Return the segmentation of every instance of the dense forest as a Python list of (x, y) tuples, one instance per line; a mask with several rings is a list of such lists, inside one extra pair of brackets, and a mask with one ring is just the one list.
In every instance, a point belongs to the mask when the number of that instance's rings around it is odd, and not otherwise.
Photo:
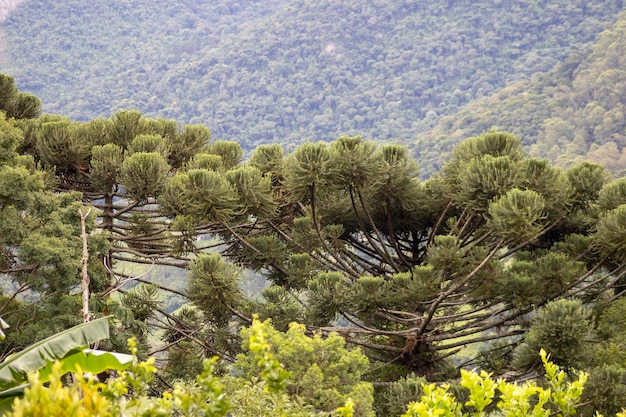
[(376, 140), (411, 142), (438, 122), (441, 116), (454, 114), (459, 107), (539, 72), (548, 71), (573, 53), (586, 49), (606, 26), (614, 22), (622, 8), (622, 1), (414, 1), (371, 1), (363, 3), (260, 1), (232, 2), (158, 2), (136, 1), (130, 9), (125, 2), (107, 1), (67, 1), (52, 8), (43, 0), (32, 0), (20, 5), (5, 25), (8, 59), (1, 68), (16, 77), (19, 87), (42, 98), (45, 112), (62, 114), (82, 122), (97, 117), (109, 117), (119, 109), (136, 109), (150, 117), (174, 118), (180, 122), (210, 126), (216, 138), (238, 141), (247, 153), (261, 143), (297, 144), (307, 140), (331, 140), (343, 134), (357, 134)]
[(615, 25), (603, 32), (589, 51), (575, 53), (551, 71), (536, 75), (527, 80), (515, 83), (490, 96), (467, 105), (454, 115), (441, 118), (438, 125), (415, 143), (416, 156), (423, 161), (441, 161), (442, 151), (447, 151), (462, 138), (480, 133), (492, 127), (506, 128), (522, 137), (532, 156), (549, 158), (560, 165), (567, 166), (585, 159), (601, 163), (615, 173), (619, 173), (626, 169), (626, 156), (622, 153), (626, 138), (624, 115), (625, 102), (623, 93), (626, 77), (624, 70), (624, 48), (626, 44), (626, 15), (622, 14)]

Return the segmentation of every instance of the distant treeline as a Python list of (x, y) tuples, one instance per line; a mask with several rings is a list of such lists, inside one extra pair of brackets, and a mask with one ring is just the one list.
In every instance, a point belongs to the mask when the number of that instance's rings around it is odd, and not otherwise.
[(45, 103), (44, 112), (62, 114), (81, 121), (110, 116), (120, 109), (136, 109), (150, 117), (163, 117), (210, 127), (216, 138), (239, 141), (247, 152), (262, 143), (274, 142), (291, 145), (309, 140), (331, 140), (343, 134), (359, 134), (376, 140), (411, 142), (438, 123), (441, 116), (454, 114), (461, 106), (498, 92), (501, 88), (554, 67), (576, 51), (587, 49), (600, 31), (614, 22), (623, 6), (622, 1), (540, 1), (522, 0), (438, 1), (375, 1), (350, 3), (298, 1), (195, 2), (133, 1), (131, 9), (126, 2), (95, 0), (86, 5), (78, 0), (69, 0), (51, 7), (44, 0), (33, 0), (21, 6), (5, 25), (12, 62), (3, 70), (14, 75), (21, 90), (36, 94)]

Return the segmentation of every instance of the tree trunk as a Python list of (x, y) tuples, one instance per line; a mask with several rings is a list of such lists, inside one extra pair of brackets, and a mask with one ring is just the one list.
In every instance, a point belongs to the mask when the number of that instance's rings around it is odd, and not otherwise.
[(91, 207), (84, 215), (82, 209), (79, 209), (79, 212), (81, 220), (81, 235), (83, 246), (83, 250), (81, 262), (82, 266), (82, 281), (81, 279), (82, 292), (83, 320), (85, 323), (90, 321), (89, 304), (89, 289), (90, 279), (88, 273), (88, 258), (89, 258), (87, 234), (86, 229), (86, 219), (91, 211)]

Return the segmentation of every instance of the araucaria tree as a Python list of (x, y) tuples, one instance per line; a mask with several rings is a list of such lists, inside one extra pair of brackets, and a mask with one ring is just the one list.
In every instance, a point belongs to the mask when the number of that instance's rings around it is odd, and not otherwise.
[[(439, 172), (422, 182), (416, 163), (401, 145), (378, 145), (357, 137), (342, 137), (331, 143), (305, 143), (286, 156), (279, 145), (259, 146), (245, 163), (238, 143), (222, 141), (209, 142), (210, 132), (205, 126), (180, 126), (172, 120), (149, 120), (136, 111), (120, 111), (110, 118), (80, 123), (54, 115), (12, 120), (5, 140), (8, 153), (17, 150), (32, 157), (0, 157), (4, 175), (30, 171), (55, 182), (58, 189), (80, 191), (84, 202), (97, 208), (98, 226), (110, 243), (99, 259), (111, 270), (114, 260), (189, 267), (188, 299), (197, 307), (161, 321), (168, 329), (166, 336), (184, 362), (187, 354), (210, 352), (232, 360), (238, 347), (236, 323), (251, 322), (254, 312), (284, 330), (292, 320), (306, 324), (309, 331), (337, 332), (380, 364), (428, 375), (438, 371), (446, 359), (464, 346), (491, 341), (521, 342), (530, 327), (556, 323), (552, 329), (565, 328), (573, 312), (587, 324), (590, 301), (620, 294), (626, 271), (626, 179), (612, 181), (601, 166), (586, 162), (563, 170), (544, 160), (525, 157), (518, 138), (495, 130), (462, 142)], [(561, 333), (543, 326), (519, 348), (516, 363), (532, 368), (546, 334)], [(246, 299), (241, 288), (241, 269), (252, 269), (270, 280), (260, 299)], [(133, 307), (142, 326), (148, 322), (157, 303), (151, 291), (123, 296)], [(101, 301), (130, 280), (105, 275), (101, 267), (92, 288)], [(6, 114), (33, 115), (38, 103), (1, 87), (7, 92)], [(21, 222), (16, 202), (3, 204), (2, 214)], [(571, 339), (555, 337), (551, 342), (554, 352), (570, 352), (558, 344), (571, 345)], [(75, 203), (76, 194), (58, 194), (66, 203), (55, 203), (61, 208)], [(3, 253), (13, 255), (18, 244), (5, 238)], [(46, 175), (34, 169), (36, 163), (48, 170)], [(185, 348), (190, 340), (202, 349)], [(33, 181), (33, 192), (44, 186)], [(543, 314), (536, 312), (553, 301)]]
[[(158, 264), (186, 268), (190, 260), (184, 256), (185, 250), (177, 246), (184, 238), (172, 239), (172, 235), (182, 236), (176, 225), (164, 218), (157, 204), (157, 200), (172, 174), (206, 145), (210, 137), (209, 128), (193, 125), (180, 126), (173, 120), (144, 118), (139, 111), (121, 110), (108, 119), (97, 119), (82, 123), (55, 115), (43, 115), (35, 119), (24, 119), (13, 122), (21, 131), (18, 149), (22, 154), (30, 155), (39, 166), (45, 169), (52, 184), (57, 192), (78, 191), (73, 195), (94, 208), (92, 216), (96, 218), (97, 236), (109, 244), (92, 249), (91, 259), (99, 259), (99, 266), (89, 272), (100, 276), (91, 282), (92, 305), (95, 315), (113, 313), (125, 323), (122, 327), (129, 332), (115, 329), (120, 347), (125, 348), (127, 337), (132, 333), (145, 342), (146, 325), (158, 304), (158, 290), (154, 287), (143, 287), (125, 295), (130, 285), (142, 279), (125, 268), (128, 263)], [(110, 295), (119, 291), (125, 294), (113, 300)]]
[(200, 255), (192, 265), (189, 286), (189, 297), (215, 326), (226, 326), (232, 317), (245, 317), (254, 312), (273, 319), (278, 327), (292, 321), (304, 322), (311, 330), (340, 332), (348, 342), (362, 347), (369, 357), (384, 364), (395, 364), (424, 375), (437, 371), (443, 360), (465, 345), (502, 339), (515, 342), (526, 330), (535, 310), (558, 298), (577, 298), (586, 303), (608, 290), (620, 293), (626, 255), (626, 191), (623, 181), (610, 182), (604, 168), (586, 162), (563, 171), (547, 161), (525, 157), (517, 137), (492, 131), (460, 143), (440, 172), (423, 182), (418, 178), (417, 163), (409, 158), (405, 148), (395, 145), (378, 146), (359, 137), (342, 137), (331, 143), (305, 143), (286, 156), (278, 145), (259, 146), (245, 165), (205, 163), (180, 171), (167, 182), (160, 200), (164, 212), (197, 226), (214, 225), (212, 229), (225, 243), (222, 253), (231, 262), (262, 273), (271, 281), (261, 301), (246, 301), (240, 294), (235, 269), (215, 255)]
[[(58, 189), (80, 191), (85, 201), (99, 210), (99, 227), (106, 232), (113, 245), (110, 257), (123, 260), (132, 259), (138, 254), (144, 258), (166, 258), (173, 252), (166, 235), (166, 227), (154, 205), (170, 174), (206, 145), (211, 132), (204, 126), (189, 125), (182, 128), (173, 120), (144, 118), (139, 111), (118, 111), (109, 119), (96, 119), (82, 124), (59, 116), (46, 115), (22, 123), (25, 137), (21, 151), (35, 156), (36, 160), (53, 172), (58, 182)], [(110, 258), (107, 266), (112, 267)]]

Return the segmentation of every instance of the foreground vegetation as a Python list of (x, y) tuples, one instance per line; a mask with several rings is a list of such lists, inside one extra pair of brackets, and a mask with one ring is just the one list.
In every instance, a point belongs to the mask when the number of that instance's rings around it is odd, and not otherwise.
[[(279, 334), (269, 324), (254, 320), (251, 327), (244, 332), (246, 339), (246, 353), (239, 356), (234, 366), (236, 377), (229, 375), (216, 376), (216, 358), (204, 361), (203, 370), (192, 383), (178, 383), (158, 396), (148, 394), (156, 372), (152, 358), (144, 362), (134, 361), (128, 368), (102, 382), (79, 367), (69, 385), (62, 382), (61, 362), (55, 361), (45, 386), (40, 373), (32, 372), (28, 378), (30, 384), (21, 399), (16, 399), (12, 410), (4, 415), (15, 417), (44, 415), (49, 416), (174, 416), (303, 416), (332, 415), (345, 417), (358, 416), (373, 416), (372, 401), (372, 387), (350, 372), (350, 368), (360, 368), (367, 360), (357, 351), (344, 350), (342, 340), (337, 334), (325, 339), (305, 336), (301, 327), (294, 325), (288, 334)], [(458, 385), (466, 402), (450, 394), (450, 385), (420, 384), (421, 398), (406, 404), (395, 404), (406, 409), (402, 417), (441, 416), (480, 416), (495, 413), (511, 416), (548, 416), (554, 414), (565, 417), (576, 414), (587, 376), (583, 371), (571, 382), (564, 371), (549, 361), (543, 349), (541, 355), (546, 374), (545, 388), (532, 383), (514, 384), (500, 380), (494, 381), (489, 374), (463, 371)], [(286, 367), (276, 358), (280, 356), (287, 359)]]

